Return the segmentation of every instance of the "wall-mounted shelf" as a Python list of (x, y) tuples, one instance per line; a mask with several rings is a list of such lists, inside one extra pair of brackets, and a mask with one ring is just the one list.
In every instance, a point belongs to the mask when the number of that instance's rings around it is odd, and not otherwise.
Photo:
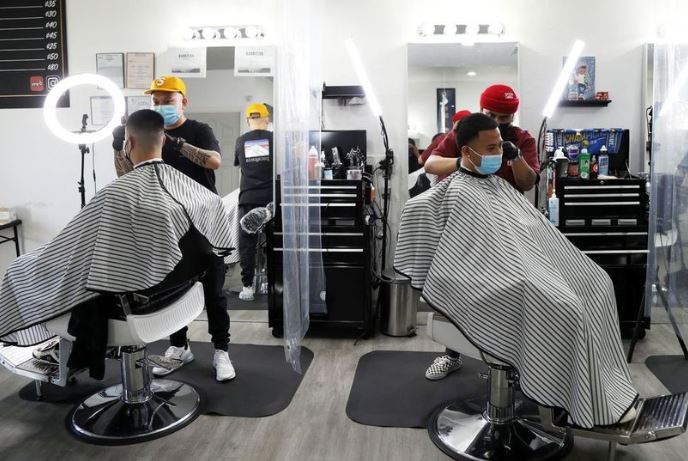
[(563, 100), (559, 102), (559, 107), (605, 107), (609, 105), (613, 100), (582, 100), (578, 101), (574, 100), (568, 101), (570, 100)]
[(323, 85), (323, 89), (322, 96), (323, 99), (337, 99), (344, 98), (365, 97), (365, 93), (362, 86), (331, 86)]

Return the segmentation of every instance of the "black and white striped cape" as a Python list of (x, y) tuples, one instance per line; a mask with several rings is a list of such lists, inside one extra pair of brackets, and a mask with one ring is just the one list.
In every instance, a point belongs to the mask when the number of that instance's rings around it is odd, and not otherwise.
[(413, 287), (420, 289), (430, 306), (450, 319), (474, 345), (483, 351), (514, 366), (519, 371), (521, 388), (526, 396), (543, 406), (564, 408), (569, 414), (569, 422), (586, 428), (617, 423), (637, 398), (622, 349), (613, 286), (607, 274), (573, 245), (509, 183), (495, 176), (479, 177), (460, 171), (423, 194), (408, 201), (402, 215), (394, 264), (396, 270), (411, 278)]
[(220, 198), (171, 166), (156, 162), (143, 165), (117, 179), (101, 190), (90, 201), (51, 242), (15, 260), (6, 271), (0, 290), (0, 341), (20, 345), (36, 344), (52, 336), (42, 324), (97, 296), (97, 292), (125, 292), (149, 288), (159, 283), (171, 272), (182, 257), (178, 244), (192, 223), (217, 251), (237, 246), (229, 225), (225, 208)]

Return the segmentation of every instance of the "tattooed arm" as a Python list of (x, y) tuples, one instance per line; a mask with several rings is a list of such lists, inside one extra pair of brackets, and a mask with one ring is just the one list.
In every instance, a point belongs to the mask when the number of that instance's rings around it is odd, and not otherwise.
[(131, 162), (126, 157), (123, 150), (114, 150), (114, 163), (117, 175), (119, 177), (133, 170), (133, 166)]
[(172, 144), (173, 148), (194, 163), (205, 168), (215, 170), (220, 168), (221, 164), (221, 157), (218, 151), (204, 149), (194, 146), (188, 143), (182, 138), (176, 138), (166, 135), (167, 141)]

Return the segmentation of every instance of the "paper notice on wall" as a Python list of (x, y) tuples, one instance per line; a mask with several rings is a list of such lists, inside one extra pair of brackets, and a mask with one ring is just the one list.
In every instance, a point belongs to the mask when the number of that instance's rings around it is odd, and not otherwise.
[(234, 75), (238, 77), (270, 77), (274, 75), (275, 59), (275, 51), (274, 47), (268, 46), (250, 46), (252, 47), (237, 46), (235, 49), (235, 56)]
[(170, 74), (182, 78), (206, 78), (206, 48), (171, 48), (167, 50), (170, 67)]
[(90, 96), (91, 114), (91, 123), (93, 126), (100, 127), (105, 126), (112, 118), (114, 114), (114, 103), (112, 98), (108, 96)]

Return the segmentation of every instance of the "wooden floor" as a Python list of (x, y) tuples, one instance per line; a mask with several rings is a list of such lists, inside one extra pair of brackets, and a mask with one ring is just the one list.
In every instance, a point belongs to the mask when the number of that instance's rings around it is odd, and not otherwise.
[[(439, 346), (421, 334), (414, 338), (392, 338), (379, 335), (373, 339), (354, 344), (352, 339), (307, 338), (303, 343), (315, 353), (315, 358), (291, 404), (285, 411), (271, 417), (258, 419), (202, 416), (190, 425), (168, 437), (141, 444), (122, 447), (104, 447), (85, 444), (73, 439), (64, 428), (63, 419), (69, 407), (20, 400), (16, 393), (27, 381), (1, 370), (0, 376), (0, 460), (57, 460), (136, 461), (267, 460), (314, 461), (337, 460), (419, 460), (428, 461), (449, 459), (432, 444), (425, 430), (385, 428), (363, 426), (348, 419), (345, 409), (357, 362), (361, 356), (373, 350), (396, 350), (441, 351)], [(639, 344), (631, 369), (635, 383), (643, 396), (665, 393), (665, 389), (643, 364), (648, 355), (679, 353), (678, 346), (666, 325), (655, 325), (644, 341)], [(619, 448), (617, 461), (639, 460), (688, 460), (688, 434), (664, 442)], [(280, 344), (271, 335), (267, 326), (265, 312), (238, 311), (233, 313), (231, 333), (233, 343)], [(593, 461), (606, 459), (606, 443), (577, 439), (573, 451), (566, 460)], [(208, 341), (205, 321), (196, 321), (191, 328), (191, 339)]]

